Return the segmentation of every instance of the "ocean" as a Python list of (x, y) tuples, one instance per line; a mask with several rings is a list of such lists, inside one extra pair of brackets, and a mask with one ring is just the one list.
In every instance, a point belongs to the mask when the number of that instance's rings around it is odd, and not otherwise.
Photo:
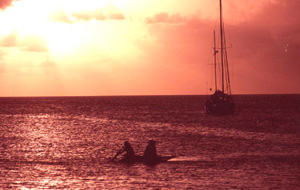
[[(88, 97), (39, 97), (17, 98), (0, 98), (0, 189), (300, 189), (300, 95), (236, 95), (234, 98), (237, 106), (235, 115), (225, 116), (206, 116), (204, 107), (206, 96), (142, 96)], [(139, 163), (129, 165), (109, 161), (122, 146), (124, 141), (129, 141), (137, 154), (142, 155), (147, 143), (151, 139), (157, 141), (157, 152), (161, 155), (172, 155), (177, 156), (167, 162), (149, 166)]]

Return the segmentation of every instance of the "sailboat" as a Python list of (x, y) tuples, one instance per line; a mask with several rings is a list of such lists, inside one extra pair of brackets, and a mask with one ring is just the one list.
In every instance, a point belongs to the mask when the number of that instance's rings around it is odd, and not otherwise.
[[(214, 49), (213, 47), (214, 55), (214, 64), (215, 86), (215, 92), (207, 100), (205, 105), (207, 114), (216, 115), (229, 115), (234, 113), (235, 105), (233, 98), (231, 95), (231, 88), (230, 83), (229, 68), (227, 55), (227, 51), (225, 33), (223, 18), (222, 4), (222, 0), (220, 0), (220, 46), (219, 51), (217, 50), (216, 46), (215, 31), (214, 34)], [(217, 72), (217, 53), (219, 53), (220, 50), (220, 59), (221, 65), (220, 63), (221, 71), (221, 87), (219, 90), (217, 79), (218, 79)]]

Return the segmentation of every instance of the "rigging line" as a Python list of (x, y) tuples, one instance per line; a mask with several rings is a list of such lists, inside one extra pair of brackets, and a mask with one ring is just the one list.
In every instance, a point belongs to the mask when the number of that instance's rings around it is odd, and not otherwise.
[(228, 88), (228, 93), (231, 94), (231, 87), (230, 80), (230, 76), (229, 71), (230, 73), (229, 69), (228, 58), (227, 52), (226, 54), (227, 66), (227, 74)]
[(220, 16), (221, 40), (221, 52), (222, 70), (222, 90), (224, 93), (224, 85), (226, 86), (226, 90), (230, 95), (231, 93), (230, 79), (229, 72), (228, 59), (227, 52), (226, 41), (224, 24), (222, 6), (222, 1), (220, 0)]
[[(221, 60), (220, 62), (220, 56), (217, 57), (218, 71), (218, 75), (220, 76), (221, 75), (222, 71), (221, 66), (220, 68), (220, 64)], [(218, 83), (221, 84), (222, 84), (222, 80), (221, 77), (218, 78)], [(219, 86), (221, 86), (220, 84)], [(222, 90), (221, 88), (220, 90)]]
[[(227, 82), (227, 89), (229, 94), (231, 94), (231, 90), (230, 79), (229, 67), (228, 60), (228, 55), (226, 47), (225, 50), (225, 55), (226, 63), (225, 61), (226, 67), (226, 69), (225, 67), (227, 74), (226, 73), (227, 78), (226, 80)], [(226, 38), (224, 34), (224, 41), (226, 45)]]
[(217, 68), (216, 55), (218, 52), (216, 49), (216, 44), (215, 31), (214, 32), (214, 64), (215, 78), (215, 89), (217, 89)]
[(224, 61), (223, 54), (224, 52), (223, 47), (224, 49), (223, 44), (223, 28), (224, 30), (223, 25), (224, 27), (222, 16), (223, 18), (222, 5), (222, 0), (220, 0), (220, 29), (221, 45), (221, 59), (222, 75), (222, 92), (224, 92)]

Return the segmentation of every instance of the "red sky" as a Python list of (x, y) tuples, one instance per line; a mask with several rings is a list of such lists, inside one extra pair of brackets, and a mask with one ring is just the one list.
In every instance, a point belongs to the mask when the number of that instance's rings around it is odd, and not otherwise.
[[(2, 1), (0, 3), (0, 21), (2, 25), (0, 33), (0, 96), (66, 96), (111, 95), (151, 95), (206, 94), (213, 83), (212, 56), (213, 30), (218, 30), (218, 0), (188, 0), (177, 2), (173, 0), (88, 0), (84, 1), (58, 0), (32, 0)], [(223, 0), (225, 24), (228, 46), (233, 46), (228, 50), (233, 94), (247, 94), (300, 93), (300, 0)]]

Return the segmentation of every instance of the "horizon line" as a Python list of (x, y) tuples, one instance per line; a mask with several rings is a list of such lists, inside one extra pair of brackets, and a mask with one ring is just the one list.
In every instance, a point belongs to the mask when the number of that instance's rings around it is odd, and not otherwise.
[[(152, 94), (154, 95), (66, 95), (48, 96), (44, 95), (32, 96), (0, 96), (0, 98), (57, 98), (72, 97), (76, 98), (77, 97), (132, 97), (145, 96), (143, 97), (152, 96), (209, 96), (212, 94), (166, 94), (162, 95), (156, 94)], [(300, 95), (300, 93), (253, 93), (249, 94), (243, 93), (239, 93), (241, 94), (231, 94), (232, 96), (236, 96), (253, 95)]]

